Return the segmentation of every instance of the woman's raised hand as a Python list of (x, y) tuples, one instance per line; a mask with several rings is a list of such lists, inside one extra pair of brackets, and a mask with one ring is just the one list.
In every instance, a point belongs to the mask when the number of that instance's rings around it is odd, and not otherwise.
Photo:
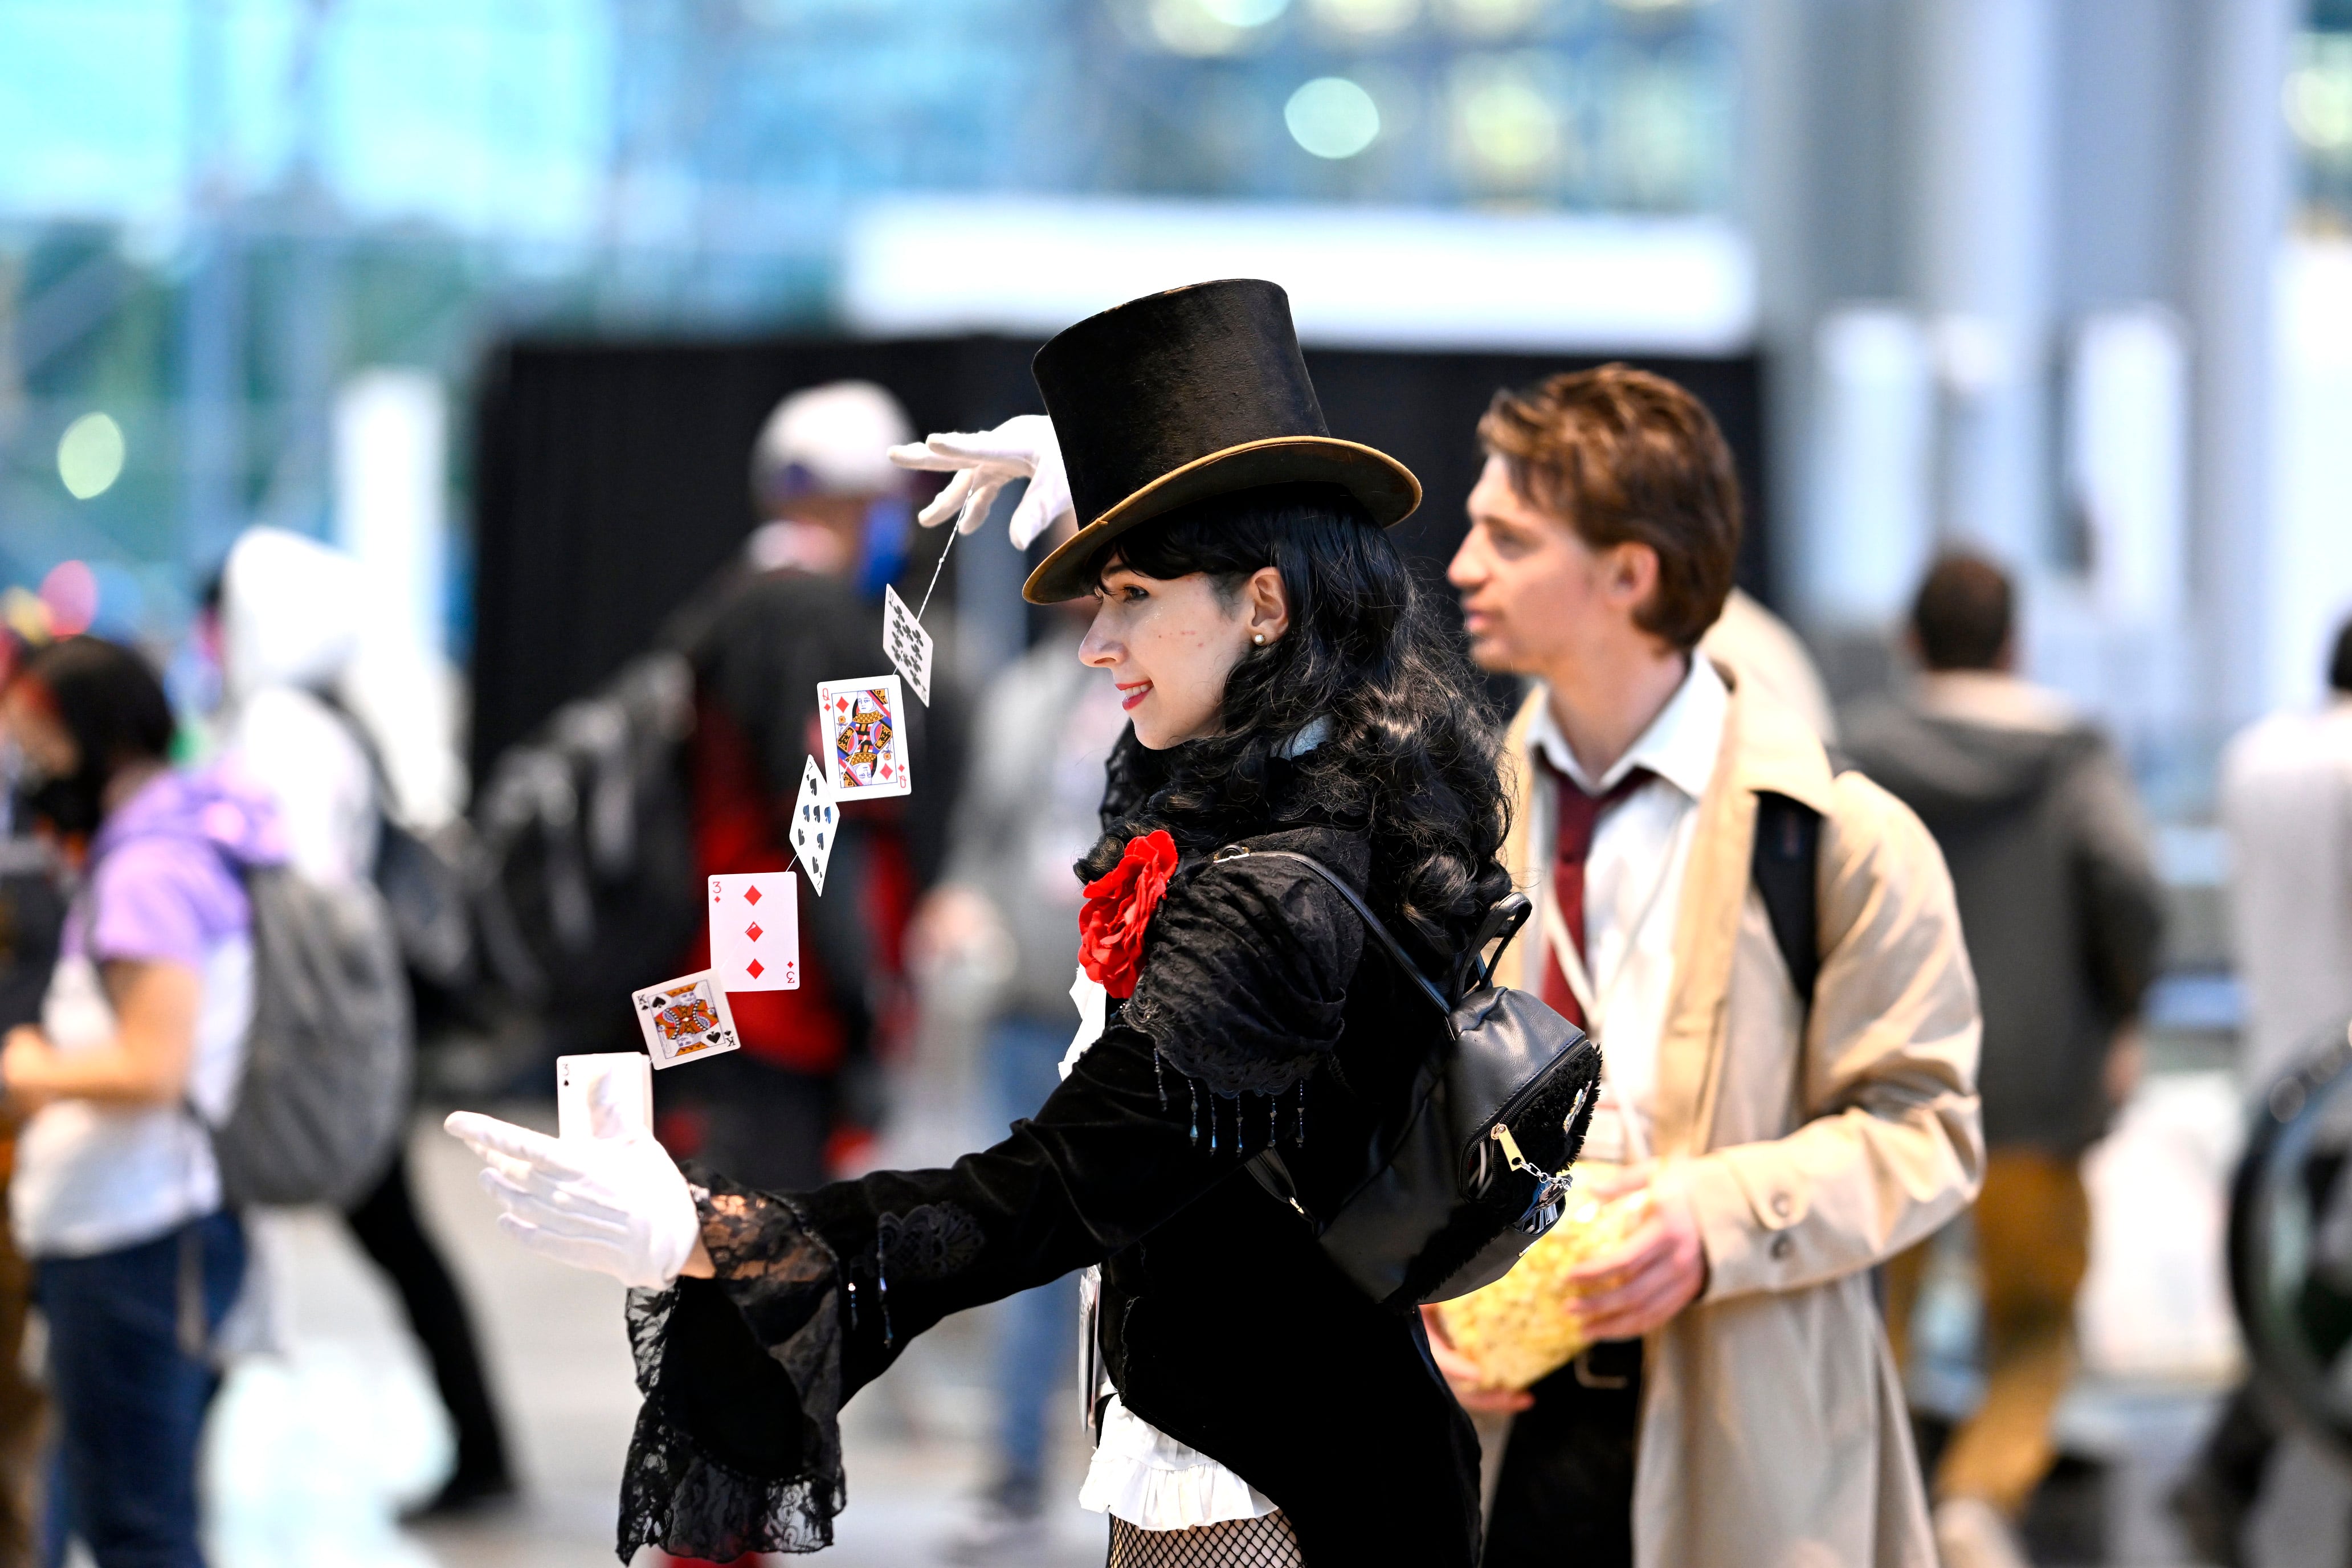
[(444, 1126), (486, 1162), (480, 1183), (500, 1205), (499, 1228), (529, 1248), (572, 1266), (610, 1275), (627, 1286), (665, 1289), (682, 1273), (709, 1274), (709, 1266), (701, 1249), (699, 1216), (686, 1181), (666, 1151), (649, 1134), (561, 1140), (478, 1113), (460, 1111), (448, 1116)]
[(1030, 487), (1012, 516), (1009, 533), (1015, 549), (1023, 549), (1073, 509), (1067, 479), (1050, 418), (1041, 414), (1013, 416), (988, 432), (933, 433), (923, 441), (890, 447), (888, 457), (895, 465), (910, 469), (953, 473), (955, 477), (918, 515), (924, 527), (936, 527), (951, 516), (958, 517), (958, 532), (970, 533), (984, 523), (999, 493), (1010, 483), (1026, 479)]

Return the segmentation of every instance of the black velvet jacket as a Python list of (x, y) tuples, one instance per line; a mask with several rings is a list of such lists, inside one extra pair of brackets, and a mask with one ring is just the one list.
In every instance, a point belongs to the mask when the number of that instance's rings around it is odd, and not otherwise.
[[(1325, 1258), (1305, 1222), (1240, 1168), (1248, 1154), (1277, 1138), (1307, 1206), (1327, 1214), (1366, 1172), (1371, 1125), (1405, 1093), (1439, 1024), (1337, 895), (1294, 861), (1250, 858), (1213, 865), (1202, 857), (1182, 864), (1150, 923), (1136, 992), (1034, 1118), (946, 1171), (884, 1172), (796, 1196), (750, 1193), (695, 1172), (715, 1279), (633, 1295), (630, 1312), (645, 1402), (625, 1487), (619, 1550), (625, 1562), (642, 1543), (721, 1562), (749, 1551), (813, 1551), (827, 1544), (845, 1495), (836, 1419), (839, 1404), (886, 1369), (910, 1338), (949, 1314), (1102, 1263), (1104, 1359), (1125, 1404), (1149, 1423), (1233, 1468), (1286, 1510), (1310, 1563), (1396, 1563), (1470, 1568), (1478, 1541), (1476, 1438), (1432, 1362), (1417, 1313), (1377, 1307)], [(1303, 850), (1363, 888), (1370, 870), (1364, 833), (1322, 825), (1249, 837), (1251, 847)]]

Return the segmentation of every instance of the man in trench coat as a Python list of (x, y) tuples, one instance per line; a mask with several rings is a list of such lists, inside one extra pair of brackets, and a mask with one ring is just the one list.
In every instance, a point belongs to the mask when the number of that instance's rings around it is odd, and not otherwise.
[[(1769, 696), (1694, 650), (1729, 590), (1738, 528), (1737, 481), (1713, 419), (1678, 385), (1612, 365), (1499, 396), (1480, 427), (1489, 458), (1450, 579), (1461, 593), (1474, 655), (1485, 668), (1537, 678), (1508, 737), (1516, 804), (1506, 862), (1543, 914), (1507, 952), (1498, 980), (1536, 992), (1591, 1029), (1609, 1064), (1589, 1187), (1649, 1191), (1647, 1215), (1622, 1247), (1580, 1269), (1573, 1304), (1595, 1346), (1519, 1400), (1484, 1392), (1449, 1346), (1438, 1351), (1486, 1435), (1519, 1406), (1502, 1453), (1487, 1547), (1487, 1568), (1567, 1562), (1606, 1568), (1935, 1568), (1921, 1478), (1868, 1271), (1946, 1223), (1974, 1197), (1984, 1159), (1975, 1085), (1979, 1012), (1947, 871), (1937, 846), (1910, 811), (1859, 773), (1836, 772), (1813, 731)], [(1754, 875), (1759, 813), (1793, 852), (1811, 839), (1811, 984), (1804, 995)]]

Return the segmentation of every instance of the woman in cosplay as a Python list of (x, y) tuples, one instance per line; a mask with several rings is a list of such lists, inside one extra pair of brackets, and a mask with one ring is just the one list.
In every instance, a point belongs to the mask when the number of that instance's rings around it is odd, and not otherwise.
[(1441, 984), (1507, 884), (1496, 742), (1467, 672), (1384, 531), (1418, 504), (1419, 483), (1391, 458), (1328, 436), (1278, 287), (1231, 279), (1139, 300), (1077, 324), (1043, 348), (1034, 368), (1048, 410), (983, 437), (935, 437), (918, 463), (967, 468), (942, 500), (974, 523), (1008, 473), (1035, 474), (1027, 523), (1042, 527), (1061, 464), (1080, 530), (1030, 577), (1025, 596), (1042, 604), (1093, 594), (1100, 605), (1080, 654), (1122, 690), (1133, 724), (1111, 760), (1101, 842), (1082, 863), (1080, 1030), (1058, 1090), (1002, 1142), (941, 1171), (885, 1172), (795, 1194), (743, 1190), (717, 1171), (679, 1171), (649, 1138), (560, 1142), (463, 1112), (449, 1126), (484, 1156), (504, 1228), (526, 1244), (635, 1285), (628, 1313), (645, 1401), (624, 1486), (620, 1553), (648, 1543), (698, 1559), (824, 1547), (845, 1497), (837, 1410), (945, 1315), (1098, 1265), (1098, 1445), (1081, 1500), (1111, 1514), (1111, 1564), (1403, 1563), (1469, 1568), (1478, 1540), (1476, 1438), (1433, 1363), (1416, 1311), (1376, 1304), (1326, 1258), (1302, 1215), (1243, 1170), (1252, 1154), (1277, 1144), (1307, 1211), (1328, 1214), (1369, 1172), (1373, 1128), (1395, 1111), (1442, 1031), (1432, 1009), (1338, 894), (1294, 859), (1214, 855), (1229, 845), (1307, 853), (1353, 884)]

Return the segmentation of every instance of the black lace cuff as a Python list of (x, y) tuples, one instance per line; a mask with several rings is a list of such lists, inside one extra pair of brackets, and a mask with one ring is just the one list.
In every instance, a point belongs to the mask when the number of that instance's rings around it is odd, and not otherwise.
[(834, 1520), (846, 1501), (837, 1420), (842, 1396), (841, 1270), (831, 1249), (786, 1197), (740, 1191), (721, 1180), (694, 1188), (715, 1279), (680, 1281), (667, 1291), (631, 1291), (627, 1310), (638, 1385), (645, 1397), (625, 1472), (617, 1552), (625, 1563), (648, 1543), (678, 1556), (724, 1563), (751, 1552), (809, 1552), (832, 1544)]

